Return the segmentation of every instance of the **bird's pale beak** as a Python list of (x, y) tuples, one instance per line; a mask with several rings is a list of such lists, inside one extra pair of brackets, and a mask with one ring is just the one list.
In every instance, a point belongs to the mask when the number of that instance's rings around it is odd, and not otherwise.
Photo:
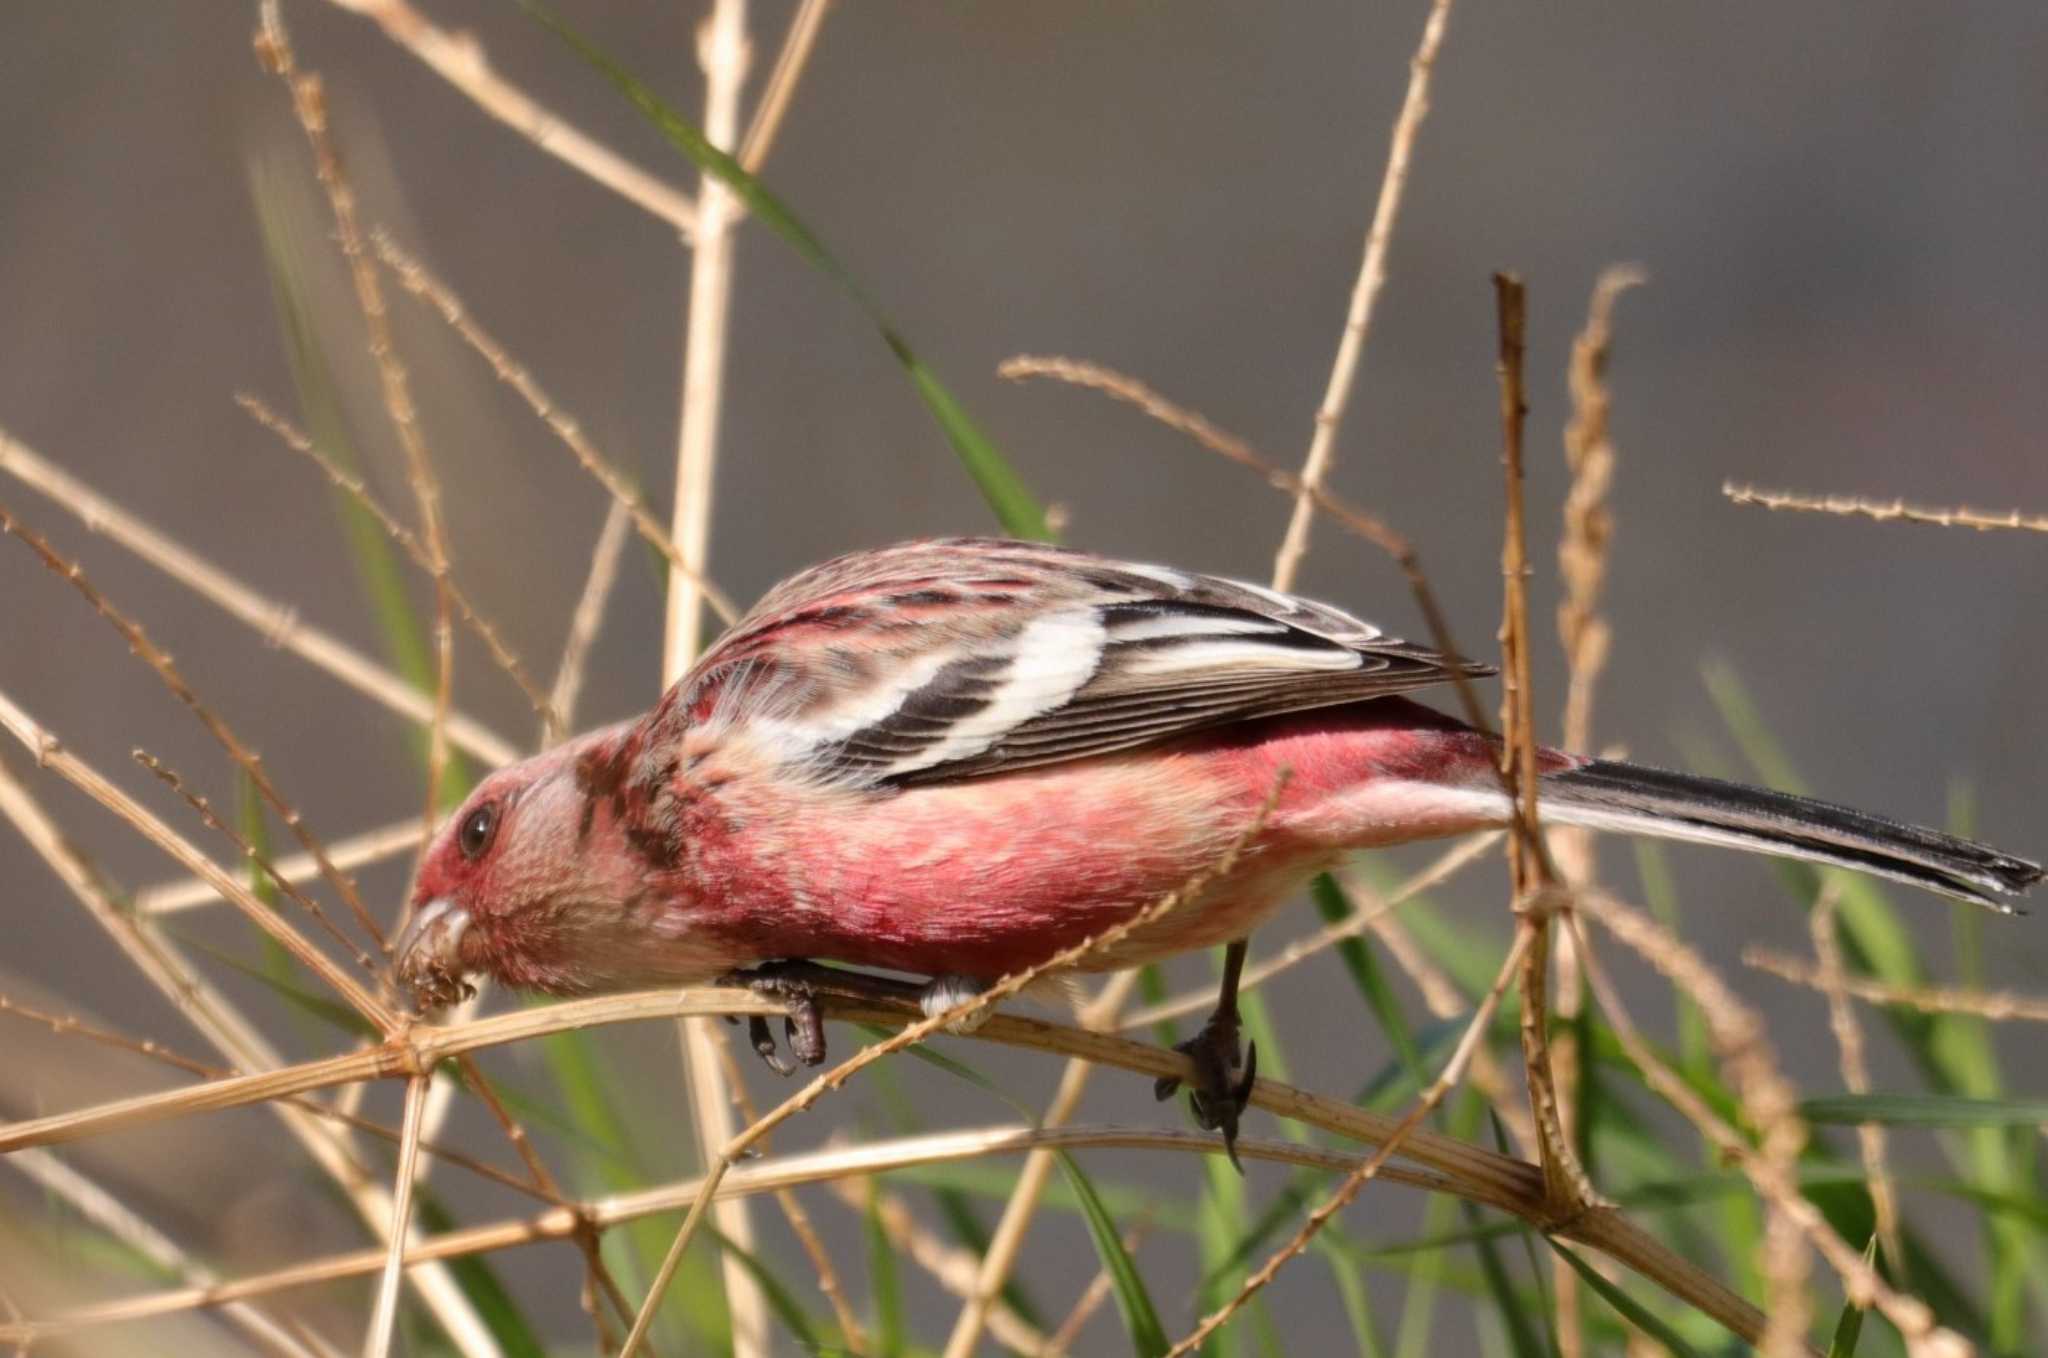
[(445, 898), (435, 898), (421, 904), (394, 943), (394, 975), (399, 985), (410, 992), (416, 1005), (423, 1011), (437, 1010), (475, 993), (465, 979), (460, 957), (460, 944), (472, 921), (469, 912)]

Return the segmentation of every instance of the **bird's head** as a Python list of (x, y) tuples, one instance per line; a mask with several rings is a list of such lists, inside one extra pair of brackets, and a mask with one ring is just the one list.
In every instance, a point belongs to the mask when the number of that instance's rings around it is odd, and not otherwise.
[(403, 931), (394, 945), (394, 976), (422, 1010), (438, 1009), (473, 992), (466, 978), (481, 973), (507, 985), (560, 992), (586, 988), (574, 982), (578, 938), (634, 892), (634, 883), (616, 881), (619, 855), (604, 853), (604, 845), (616, 831), (614, 810), (591, 778), (591, 767), (622, 747), (628, 727), (600, 730), (490, 774), (436, 831), (418, 870)]

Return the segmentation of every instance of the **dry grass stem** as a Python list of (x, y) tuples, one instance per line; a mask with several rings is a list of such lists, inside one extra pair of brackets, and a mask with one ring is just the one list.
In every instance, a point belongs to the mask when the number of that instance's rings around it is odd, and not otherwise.
[[(257, 793), (276, 812), (347, 905), (363, 931), (381, 947), (383, 934), (349, 879), (335, 868), (317, 837), (305, 825), (302, 816), (274, 785), (256, 752), (241, 741), (223, 719), (201, 701), (167, 653), (153, 643), (139, 624), (120, 611), (86, 578), (80, 566), (57, 553), (47, 541), (18, 521), (5, 506), (0, 504), (0, 532), (16, 537), (32, 550), (49, 570), (68, 581), (194, 716), (250, 780)], [(315, 903), (301, 895), (298, 900), (337, 937), (341, 935)]]
[[(336, 463), (303, 432), (253, 394), (240, 393), (234, 398), (242, 409), (294, 451), (314, 462), (333, 485), (365, 510), (418, 566), (431, 573), (435, 567), (430, 553), (414, 533), (373, 496), (365, 482)], [(560, 738), (562, 724), (549, 700), (491, 622), (485, 618), (451, 576), (448, 582), (450, 599), (465, 625), (482, 641), (494, 662), (515, 682), (542, 721), (548, 740)]]
[(629, 511), (623, 503), (613, 499), (608, 505), (605, 519), (593, 549), (591, 563), (571, 621), (552, 691), (551, 705), (566, 730), (572, 727), (590, 653), (603, 622), (604, 614), (616, 580), (631, 523)]
[[(973, 1286), (951, 1332), (942, 1358), (972, 1358), (986, 1322), (1013, 1270), (1046, 1185), (1058, 1164), (1053, 1153), (1040, 1151), (1027, 1156), (984, 1253)], [(1062, 1126), (1074, 1116), (1094, 1068), (1089, 1062), (1071, 1058), (1063, 1069), (1054, 1094), (1040, 1117), (1040, 1126)], [(1138, 972), (1133, 968), (1114, 975), (1080, 1018), (1083, 1028), (1116, 1028), (1118, 1015), (1137, 985)]]
[(335, 6), (375, 21), (390, 39), (491, 115), (549, 154), (673, 227), (687, 241), (695, 228), (696, 210), (687, 193), (636, 167), (605, 145), (571, 126), (493, 70), (482, 47), (472, 33), (440, 29), (406, 0), (329, 0)]
[[(943, 1132), (757, 1160), (733, 1168), (713, 1192), (722, 1196), (749, 1196), (785, 1187), (863, 1177), (890, 1170), (973, 1160), (1045, 1147), (1067, 1150), (1123, 1149), (1184, 1154), (1221, 1154), (1221, 1142), (1205, 1134), (1118, 1126), (1086, 1126), (1049, 1129), (1015, 1125)], [(170, 1289), (80, 1307), (47, 1317), (0, 1322), (0, 1343), (39, 1342), (86, 1329), (223, 1304), (300, 1287), (375, 1274), (387, 1264), (382, 1247), (332, 1255), (205, 1288)], [(468, 1227), (409, 1243), (403, 1259), (406, 1268), (515, 1246), (563, 1240), (578, 1229), (579, 1210), (557, 1206), (532, 1216)], [(649, 1216), (683, 1209), (705, 1194), (705, 1179), (694, 1178), (603, 1198), (585, 1205), (579, 1214), (600, 1230)], [(1246, 1138), (1239, 1141), (1240, 1155), (1253, 1160), (1340, 1172), (1358, 1164), (1357, 1156), (1286, 1142)], [(1384, 1177), (1430, 1191), (1442, 1191), (1445, 1181), (1429, 1172), (1389, 1166)]]
[(364, 1346), (364, 1358), (388, 1358), (397, 1320), (397, 1307), (410, 1228), (422, 1118), (429, 1078), (419, 1074), (408, 1081), (405, 1103), (386, 1258)]
[[(1836, 930), (1839, 889), (1825, 886), (1809, 917), (1810, 933), (1814, 944), (1820, 981), (1828, 1003), (1830, 1026), (1838, 1045), (1840, 1067), (1845, 1087), (1856, 1095), (1868, 1092), (1870, 1085), (1862, 1032), (1844, 986), (1847, 975)], [(1897, 1192), (1887, 1165), (1885, 1131), (1880, 1123), (1868, 1122), (1858, 1125), (1859, 1146), (1872, 1201), (1878, 1238), (1894, 1271), (1902, 1274), (1907, 1264), (1903, 1250)]]
[(327, 982), (356, 1011), (386, 1034), (401, 1026), (395, 1013), (249, 891), (246, 886), (204, 856), (196, 847), (73, 754), (7, 696), (0, 693), (0, 724), (35, 757), (39, 765), (66, 780), (125, 822), (191, 872), (206, 878), (216, 889), (309, 970)]
[[(417, 847), (425, 840), (417, 818), (408, 819), (327, 844), (327, 857), (337, 870), (345, 871), (374, 864)], [(139, 889), (134, 895), (135, 910), (145, 914), (169, 914), (224, 902), (222, 897), (204, 879), (182, 878)], [(297, 882), (318, 872), (318, 864), (311, 854), (302, 853), (278, 860), (274, 867), (281, 877)]]
[[(1908, 1008), (1927, 1013), (1954, 1013), (1978, 1016), (1994, 1022), (2014, 1020), (2048, 1023), (2048, 997), (2028, 996), (2010, 992), (1989, 992), (1952, 988), (1913, 988), (1892, 986), (1862, 977), (1844, 976), (1836, 984), (1843, 994), (1875, 1004)], [(1744, 964), (1798, 985), (1823, 990), (1831, 988), (1822, 971), (1793, 957), (1753, 946), (1743, 951)]]
[(2048, 515), (2023, 514), (2017, 509), (2000, 512), (1958, 507), (1951, 508), (1914, 506), (1897, 497), (1889, 501), (1846, 495), (1811, 496), (1725, 482), (1722, 493), (1735, 505), (1756, 506), (1771, 510), (1866, 518), (1881, 522), (1899, 521), (1945, 527), (1964, 527), (1978, 530), (2011, 529), (2034, 532), (2048, 532)]
[[(1374, 929), (1382, 916), (1423, 892), (1433, 889), (1482, 856), (1500, 838), (1501, 831), (1485, 831), (1460, 840), (1382, 899), (1373, 893), (1372, 905), (1289, 943), (1269, 957), (1247, 966), (1240, 981), (1240, 992), (1251, 990), (1344, 940)], [(1126, 1031), (1208, 1010), (1215, 1002), (1214, 986), (1196, 989), (1119, 1016), (1116, 1027)], [(1358, 883), (1347, 883), (1347, 892), (1354, 897), (1363, 894)]]
[[(98, 871), (55, 826), (41, 806), (0, 759), (0, 809), (143, 975), (233, 1066), (246, 1071), (276, 1070), (284, 1062), (262, 1033), (195, 970), (152, 920), (126, 909)], [(269, 1107), (324, 1173), (337, 1183), (368, 1228), (382, 1233), (390, 1202), (382, 1187), (368, 1180), (346, 1136), (290, 1101), (271, 1101)], [(444, 1265), (414, 1273), (415, 1285), (464, 1358), (491, 1358), (499, 1352), (488, 1330)], [(27, 1125), (17, 1122), (0, 1129), (0, 1135)], [(223, 872), (231, 888), (240, 887)]]
[[(1919, 1299), (1894, 1291), (1858, 1251), (1836, 1234), (1801, 1192), (1793, 1167), (1806, 1130), (1796, 1115), (1794, 1091), (1776, 1070), (1762, 1022), (1687, 945), (1637, 910), (1598, 890), (1583, 893), (1574, 917), (1585, 975), (1625, 1050), (1651, 1088), (1694, 1124), (1721, 1155), (1742, 1169), (1772, 1213), (1798, 1229), (1836, 1272), (1852, 1305), (1875, 1306), (1899, 1330), (1914, 1358), (1947, 1358), (1972, 1351), (1965, 1341), (1936, 1324), (1932, 1311)], [(1588, 914), (1698, 1003), (1718, 1056), (1761, 1143), (1759, 1148), (1715, 1113), (1643, 1040), (1577, 920)], [(1775, 1302), (1791, 1280), (1766, 1273)], [(1794, 1309), (1802, 1312), (1807, 1302), (1802, 1288)], [(1765, 1263), (1784, 1269), (1783, 1258)]]
[(147, 751), (137, 748), (130, 752), (135, 761), (163, 782), (186, 803), (205, 825), (229, 841), (243, 858), (272, 882), (278, 889), (308, 912), (334, 942), (348, 952), (359, 966), (374, 977), (381, 975), (378, 963), (329, 919), (319, 905), (287, 879), (271, 861), (237, 830), (225, 823), (205, 797), (191, 790), (179, 774)]
[[(481, 329), (458, 296), (383, 231), (373, 233), (373, 247), (407, 292), (431, 305), (454, 331), (491, 367), (496, 377), (514, 391), (570, 451), (580, 465), (618, 502), (627, 508), (643, 538), (666, 556), (672, 570), (687, 570), (681, 551), (629, 481), (598, 451), (576, 421), (560, 410), (532, 377), (491, 335)], [(728, 596), (706, 578), (695, 581), (709, 606), (728, 624), (739, 616)]]
[(437, 658), (436, 688), (430, 725), (422, 822), (429, 831), (441, 814), (441, 786), (448, 758), (447, 720), (451, 710), (454, 663), (450, 561), (441, 507), (441, 490), (410, 393), (410, 379), (394, 343), (377, 268), (364, 247), (355, 194), (329, 133), (323, 83), (317, 75), (298, 71), (278, 0), (262, 0), (256, 45), (259, 61), (285, 85), (313, 158), (315, 174), (326, 193), (336, 227), (336, 240), (348, 268), (365, 325), (369, 353), (377, 370), (387, 412), (405, 457), (408, 476), (419, 511), (435, 596), (434, 640)]
[(1346, 1207), (1369, 1182), (1383, 1171), (1392, 1156), (1459, 1081), (1509, 983), (1519, 967), (1534, 935), (1533, 926), (1525, 920), (1516, 932), (1515, 940), (1492, 986), (1475, 1013), (1446, 1066), (1388, 1136), (1363, 1162), (1350, 1172), (1334, 1192), (1313, 1211), (1291, 1239), (1248, 1276), (1235, 1295), (1207, 1317), (1170, 1349), (1165, 1358), (1178, 1358), (1197, 1349), (1275, 1278), (1285, 1264), (1302, 1254), (1326, 1222)]
[(796, 87), (808, 65), (822, 24), (833, 0), (800, 0), (735, 158), (748, 173), (757, 173), (772, 151)]
[[(6, 1163), (130, 1250), (162, 1270), (180, 1277), (188, 1287), (209, 1288), (220, 1282), (216, 1274), (190, 1256), (174, 1240), (108, 1190), (48, 1152), (33, 1149), (9, 1157)], [(265, 1350), (301, 1358), (313, 1358), (313, 1352), (285, 1327), (248, 1302), (236, 1302), (221, 1308), (225, 1319)]]
[[(113, 539), (174, 580), (213, 602), (257, 633), (269, 645), (296, 655), (390, 710), (424, 726), (433, 720), (434, 703), (400, 676), (327, 633), (300, 620), (294, 607), (269, 598), (204, 560), (0, 430), (0, 470), (6, 470), (80, 519), (92, 531)], [(494, 766), (516, 761), (522, 754), (514, 744), (460, 713), (449, 714), (448, 737), (459, 748)]]
[(1292, 515), (1276, 558), (1273, 575), (1276, 589), (1290, 590), (1307, 547), (1316, 491), (1321, 488), (1334, 454), (1335, 440), (1354, 386), (1375, 303), (1386, 276), (1386, 257), (1402, 202), (1417, 135), (1428, 110), (1430, 80), (1451, 9), (1450, 0), (1434, 0), (1410, 66), (1410, 76), (1403, 102), (1393, 127), (1387, 161), (1360, 268), (1322, 402), (1316, 413), (1312, 440), (1304, 462)]

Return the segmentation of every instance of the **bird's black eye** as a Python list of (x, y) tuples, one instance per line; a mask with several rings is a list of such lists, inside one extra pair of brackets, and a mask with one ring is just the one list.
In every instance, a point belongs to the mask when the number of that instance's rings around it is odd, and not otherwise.
[(486, 802), (469, 813), (462, 822), (458, 834), (458, 845), (464, 857), (472, 861), (478, 859), (491, 844), (498, 821), (498, 808), (495, 802)]

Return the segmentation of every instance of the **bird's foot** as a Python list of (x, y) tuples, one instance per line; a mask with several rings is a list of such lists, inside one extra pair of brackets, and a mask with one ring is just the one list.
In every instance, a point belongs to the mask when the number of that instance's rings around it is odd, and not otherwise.
[[(927, 1018), (934, 1018), (981, 995), (987, 988), (985, 983), (976, 978), (958, 974), (944, 974), (933, 978), (921, 989), (919, 996), (920, 1008)], [(992, 1007), (985, 1007), (974, 1013), (947, 1024), (946, 1031), (956, 1034), (969, 1034), (979, 1029), (993, 1012)]]
[[(807, 1067), (823, 1063), (827, 1052), (822, 1010), (817, 1001), (815, 979), (813, 964), (793, 959), (763, 963), (751, 969), (734, 971), (720, 978), (720, 983), (743, 987), (763, 996), (780, 1000), (785, 1003), (784, 1036), (791, 1055)], [(747, 1016), (750, 1045), (770, 1069), (787, 1078), (798, 1067), (781, 1055), (767, 1016), (758, 1014)]]
[[(1176, 1045), (1176, 1050), (1187, 1056), (1194, 1070), (1190, 1085), (1190, 1103), (1197, 1124), (1205, 1130), (1220, 1131), (1232, 1166), (1242, 1173), (1235, 1146), (1240, 1117), (1249, 1100), (1256, 1077), (1256, 1043), (1241, 1051), (1237, 1014), (1218, 1012), (1213, 1014), (1194, 1038)], [(1172, 1097), (1182, 1084), (1181, 1076), (1166, 1076), (1155, 1081), (1155, 1097), (1162, 1101)]]

